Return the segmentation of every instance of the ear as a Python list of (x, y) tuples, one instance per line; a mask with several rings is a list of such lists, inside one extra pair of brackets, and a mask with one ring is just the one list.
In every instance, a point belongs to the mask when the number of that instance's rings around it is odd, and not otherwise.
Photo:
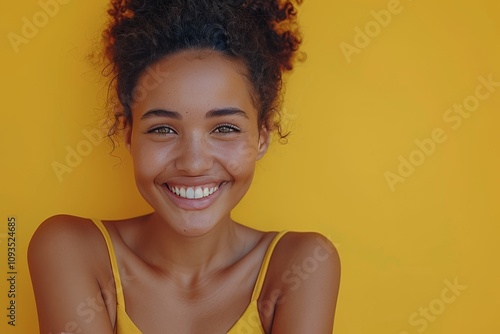
[(260, 160), (265, 154), (267, 151), (270, 144), (270, 140), (271, 136), (268, 129), (264, 126), (260, 129), (259, 135), (259, 139), (257, 156), (256, 160)]
[(123, 130), (124, 140), (127, 149), (130, 153), (131, 144), (132, 132), (132, 125), (129, 123), (131, 122), (126, 122), (126, 123)]

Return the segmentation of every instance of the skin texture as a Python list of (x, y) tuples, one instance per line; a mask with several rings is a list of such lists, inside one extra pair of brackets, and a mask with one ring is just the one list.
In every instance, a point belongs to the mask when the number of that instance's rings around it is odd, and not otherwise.
[[(152, 87), (146, 74), (139, 79), (137, 86), (149, 88), (133, 105), (133, 122), (125, 128), (125, 142), (132, 156), (138, 189), (155, 211), (150, 214), (125, 220), (104, 222), (112, 237), (122, 277), (128, 315), (143, 333), (184, 333), (226, 333), (247, 307), (264, 254), (276, 232), (262, 232), (241, 225), (231, 219), (230, 212), (246, 193), (251, 183), (256, 163), (265, 153), (269, 144), (269, 132), (259, 125), (245, 66), (238, 61), (226, 58), (213, 51), (182, 51), (164, 58), (156, 64), (166, 78)], [(45, 221), (36, 232), (29, 246), (28, 258), (36, 298), (41, 333), (113, 333), (116, 314), (116, 295), (106, 246), (99, 230), (87, 219), (70, 216), (54, 216)], [(318, 234), (290, 232), (279, 243), (274, 252), (259, 301), (259, 312), (266, 334), (331, 333), (340, 279), (340, 261), (336, 250), (326, 238)], [(167, 188), (171, 186), (219, 186), (218, 190), (205, 199), (181, 199)]]

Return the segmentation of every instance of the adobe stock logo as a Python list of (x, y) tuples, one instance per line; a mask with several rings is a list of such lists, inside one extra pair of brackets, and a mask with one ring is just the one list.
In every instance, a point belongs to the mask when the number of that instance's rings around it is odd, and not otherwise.
[(383, 29), (389, 26), (395, 16), (400, 14), (404, 8), (400, 0), (389, 0), (387, 3), (386, 9), (382, 9), (378, 11), (373, 10), (369, 13), (373, 19), (369, 21), (365, 24), (363, 29), (358, 26), (353, 27), (355, 33), (352, 44), (343, 41), (338, 45), (348, 64), (352, 63), (352, 58), (354, 54), (360, 54), (363, 49), (367, 48), (376, 37), (380, 35)]
[[(414, 142), (416, 148), (406, 155), (398, 155), (398, 166), (394, 172), (387, 170), (384, 173), (384, 177), (390, 190), (395, 193), (397, 184), (403, 183), (416, 172), (417, 168), (423, 165), (438, 149), (438, 147), (447, 141), (449, 137), (446, 130), (440, 127), (435, 127), (427, 138), (415, 139)], [(494, 81), (492, 72), (488, 76), (478, 76), (478, 83), (475, 88), (474, 93), (464, 98), (461, 103), (454, 103), (452, 107), (445, 110), (442, 116), (443, 121), (455, 132), (462, 126), (464, 120), (470, 118), (479, 108), (481, 104), (492, 96), (500, 86), (500, 81)]]
[(13, 49), (16, 54), (20, 52), (20, 46), (28, 44), (30, 40), (36, 37), (41, 29), (45, 27), (49, 23), (50, 19), (55, 17), (60, 12), (60, 5), (68, 4), (71, 0), (40, 0), (38, 3), (40, 10), (36, 11), (31, 17), (31, 19), (25, 16), (21, 18), (22, 24), (20, 31), (20, 34), (12, 31), (7, 34), (7, 37)]
[(463, 292), (468, 289), (467, 285), (460, 284), (458, 281), (458, 277), (454, 277), (453, 281), (446, 279), (443, 282), (445, 286), (440, 292), (439, 297), (433, 299), (425, 305), (420, 307), (408, 317), (408, 324), (412, 327), (413, 331), (402, 331), (398, 334), (409, 334), (415, 331), (419, 333), (422, 333), (427, 330), (430, 325), (434, 322), (447, 310), (448, 306), (456, 302)]
[[(53, 161), (51, 165), (54, 172), (59, 181), (62, 182), (64, 177), (69, 174), (82, 163), (84, 157), (88, 156), (92, 153), (94, 148), (102, 143), (102, 139), (107, 137), (107, 130), (109, 126), (108, 120), (104, 120), (96, 127), (89, 130), (85, 129), (81, 131), (85, 139), (80, 140), (75, 146), (66, 145), (65, 149), (66, 153), (65, 159), (60, 161)], [(132, 102), (130, 101), (138, 102), (147, 98), (148, 92), (153, 90), (160, 85), (169, 76), (169, 72), (163, 70), (158, 62), (151, 65), (145, 68), (141, 82), (135, 86), (130, 95), (125, 95), (121, 96), (122, 101)]]
[[(100, 145), (104, 136), (105, 136), (104, 132), (94, 128), (89, 130), (83, 129), (82, 133), (85, 138), (81, 140), (73, 147), (69, 145), (65, 146), (66, 155), (63, 162), (53, 161), (51, 165), (54, 172), (59, 181), (62, 182), (65, 174), (69, 174), (82, 163), (84, 157), (89, 156), (93, 151), (94, 147)], [(102, 123), (98, 129), (103, 129)]]

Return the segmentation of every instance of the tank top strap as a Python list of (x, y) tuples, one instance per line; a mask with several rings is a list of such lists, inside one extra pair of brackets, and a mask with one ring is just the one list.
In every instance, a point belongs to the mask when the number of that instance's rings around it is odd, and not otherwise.
[(251, 299), (252, 302), (257, 301), (260, 295), (266, 276), (271, 258), (274, 250), (279, 241), (288, 231), (281, 231), (275, 236), (268, 247), (263, 260), (261, 266), (254, 288)]
[(111, 264), (112, 271), (114, 279), (116, 291), (117, 304), (125, 308), (125, 303), (122, 285), (115, 251), (112, 242), (110, 235), (108, 231), (104, 225), (101, 220), (93, 218), (91, 219), (101, 232), (105, 240), (107, 247)]

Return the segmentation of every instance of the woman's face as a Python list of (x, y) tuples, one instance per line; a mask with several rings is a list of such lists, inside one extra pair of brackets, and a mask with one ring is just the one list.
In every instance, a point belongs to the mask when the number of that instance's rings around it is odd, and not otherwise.
[(246, 193), (252, 181), (256, 161), (264, 155), (269, 143), (268, 131), (258, 126), (258, 114), (253, 104), (249, 83), (245, 76), (246, 68), (242, 63), (223, 57), (214, 51), (183, 51), (165, 58), (145, 70), (137, 83), (132, 110), (132, 124), (125, 129), (125, 141), (133, 159), (136, 181), (139, 191), (162, 219), (176, 232), (186, 235), (201, 235), (209, 231), (219, 223), (230, 220), (230, 212)]

